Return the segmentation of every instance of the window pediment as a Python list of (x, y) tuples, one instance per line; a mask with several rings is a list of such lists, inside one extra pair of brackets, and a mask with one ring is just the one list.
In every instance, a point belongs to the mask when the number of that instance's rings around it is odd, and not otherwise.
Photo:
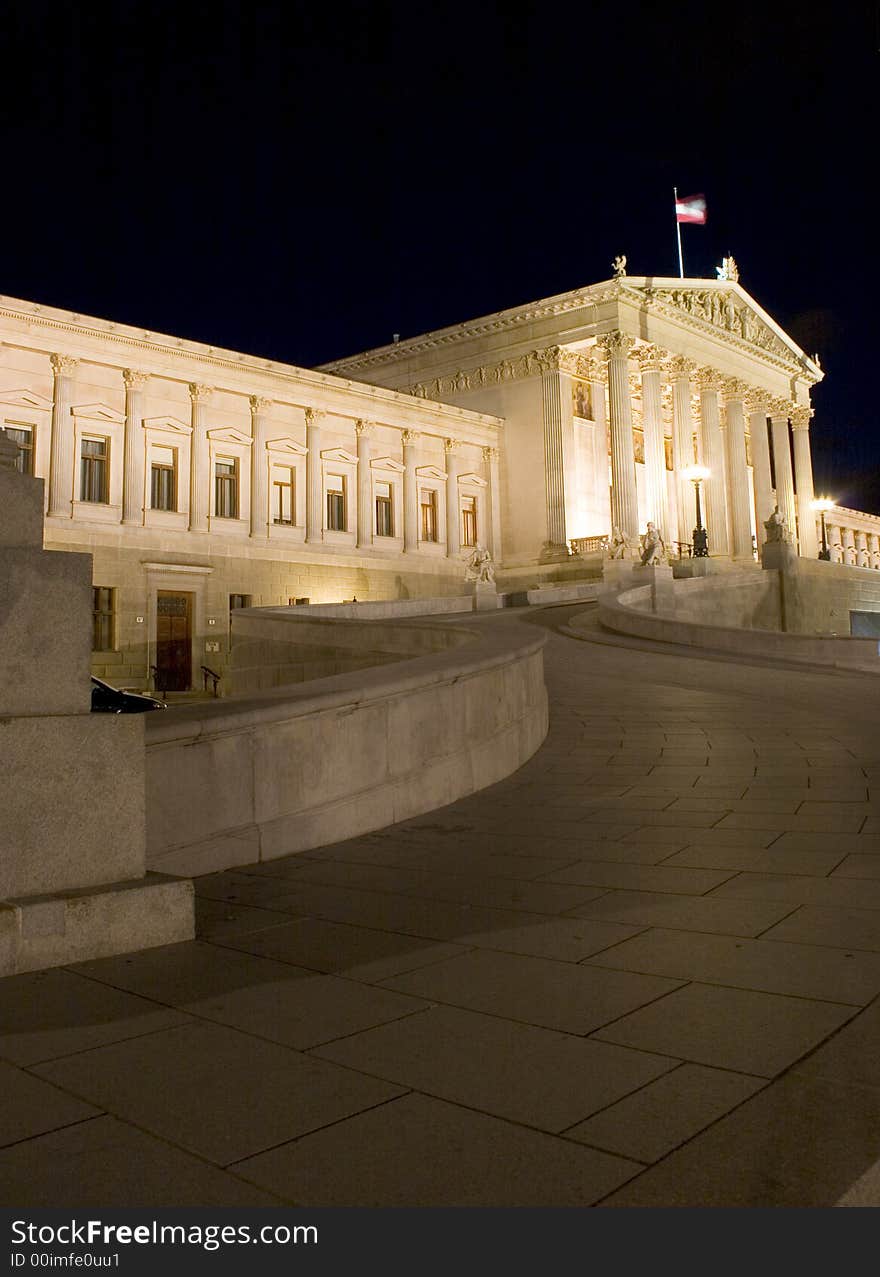
[(438, 480), (443, 481), (447, 479), (447, 473), (438, 467), (433, 465), (424, 465), (426, 466), (417, 467), (416, 472), (417, 477), (421, 478)]
[(98, 402), (71, 406), (70, 413), (75, 417), (104, 423), (121, 424), (125, 423), (125, 413), (112, 408), (108, 405)]
[(306, 456), (308, 452), (308, 448), (292, 437), (281, 437), (266, 441), (266, 448), (269, 452), (291, 456)]
[(322, 449), (321, 456), (322, 460), (338, 464), (342, 464), (357, 465), (357, 457), (346, 450), (342, 448), (338, 448)]
[(40, 409), (51, 411), (53, 404), (53, 400), (28, 389), (11, 389), (0, 391), (0, 403), (16, 406), (22, 408)]
[(251, 437), (241, 431), (234, 428), (216, 428), (207, 432), (209, 440), (213, 443), (218, 444), (229, 444), (250, 445), (252, 441)]
[(384, 456), (372, 458), (370, 462), (371, 469), (389, 471), (396, 473), (403, 473), (406, 467), (396, 458), (389, 456)]
[(468, 484), (482, 488), (486, 488), (488, 485), (485, 479), (473, 472), (469, 472), (459, 476), (459, 484)]
[(167, 415), (143, 419), (143, 428), (160, 431), (175, 435), (191, 435), (191, 426), (180, 420)]

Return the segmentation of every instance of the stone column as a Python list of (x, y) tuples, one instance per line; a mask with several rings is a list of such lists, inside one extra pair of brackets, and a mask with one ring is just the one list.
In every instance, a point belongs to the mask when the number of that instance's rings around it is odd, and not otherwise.
[(746, 404), (749, 411), (749, 419), (756, 517), (756, 539), (759, 547), (763, 544), (765, 537), (764, 524), (774, 509), (775, 499), (771, 473), (767, 421), (769, 403), (767, 397), (757, 390), (747, 394)]
[(404, 515), (404, 552), (414, 552), (418, 550), (418, 485), (416, 473), (416, 456), (418, 441), (420, 437), (419, 433), (411, 430), (403, 430), (402, 435), (404, 471), (403, 480)]
[(268, 435), (268, 412), (272, 403), (270, 399), (253, 394), (249, 399), (252, 421), (250, 528), (250, 537), (264, 537), (268, 536), (269, 514), (268, 457), (266, 446)]
[(661, 381), (663, 366), (663, 353), (652, 346), (640, 348), (638, 355), (640, 364), (642, 385), (642, 422), (643, 426), (648, 503), (647, 517), (659, 527), (665, 540), (673, 538), (670, 524), (667, 491)]
[(499, 449), (495, 447), (483, 447), (482, 453), (485, 475), (487, 482), (487, 496), (489, 532), (487, 547), (495, 564), (499, 564), (502, 556), (501, 539), (501, 507), (499, 477)]
[(751, 561), (753, 556), (749, 494), (749, 480), (745, 442), (744, 397), (748, 388), (741, 382), (731, 378), (725, 382), (727, 470), (729, 482), (732, 544), (731, 551), (734, 557)]
[(126, 368), (123, 372), (126, 398), (124, 442), (123, 524), (142, 525), (144, 521), (145, 497), (145, 443), (142, 425), (144, 414), (144, 394), (149, 374)]
[(54, 376), (53, 402), (51, 424), (49, 493), (48, 515), (72, 518), (72, 501), (74, 497), (74, 476), (76, 459), (74, 455), (75, 440), (70, 411), (77, 360), (66, 355), (54, 354), (49, 357)]
[(869, 537), (868, 546), (870, 554), (870, 566), (874, 569), (880, 568), (880, 536), (872, 533)]
[(608, 357), (612, 479), (612, 528), (618, 528), (633, 541), (637, 540), (639, 533), (638, 507), (633, 446), (632, 417), (628, 370), (628, 359), (635, 342), (632, 337), (618, 331), (610, 333), (599, 339)]
[(669, 371), (672, 387), (673, 415), (673, 455), (678, 513), (678, 540), (683, 543), (691, 543), (695, 517), (695, 498), (692, 483), (683, 477), (684, 470), (695, 463), (693, 443), (693, 419), (691, 409), (691, 377), (696, 367), (685, 358), (678, 356), (670, 360)]
[(559, 347), (551, 347), (541, 352), (544, 460), (547, 538), (542, 550), (542, 559), (549, 560), (568, 557), (568, 546), (566, 532), (563, 404), (564, 398), (560, 365), (561, 353)]
[(845, 527), (841, 527), (842, 562), (846, 564), (852, 565), (856, 562), (855, 543), (855, 538), (853, 529)]
[(784, 401), (775, 401), (771, 406), (771, 424), (776, 485), (776, 503), (792, 536), (792, 544), (797, 546), (797, 531), (794, 485), (789, 436), (789, 427), (788, 416), (791, 405)]
[(460, 443), (457, 439), (448, 438), (444, 440), (446, 478), (446, 534), (447, 556), (452, 559), (459, 559), (461, 550), (458, 480), (460, 465), (460, 458), (458, 454)]
[(372, 545), (372, 484), (370, 463), (371, 457), (371, 445), (372, 423), (359, 419), (355, 424), (358, 463), (357, 472), (357, 547), (368, 548)]
[(323, 517), (323, 480), (321, 454), (322, 442), (322, 425), (324, 413), (311, 408), (305, 408), (307, 443), (306, 508), (306, 541), (310, 543), (318, 543), (322, 541)]
[(814, 491), (809, 432), (809, 422), (813, 412), (807, 405), (792, 407), (790, 414), (793, 435), (794, 473), (797, 498), (798, 522), (798, 536), (801, 556), (816, 558), (818, 554), (815, 512), (812, 507)]
[(196, 383), (190, 383), (189, 390), (191, 401), (191, 458), (189, 530), (193, 532), (206, 533), (209, 528), (209, 516), (213, 478), (210, 472), (210, 452), (207, 434), (207, 407), (213, 388)]
[(826, 539), (832, 562), (842, 562), (841, 535), (840, 528), (836, 525), (829, 523), (826, 516)]
[(857, 566), (865, 567), (870, 566), (870, 561), (868, 553), (867, 533), (860, 530), (855, 533), (856, 562)]
[(700, 413), (703, 462), (710, 470), (710, 475), (703, 485), (703, 492), (705, 500), (705, 523), (708, 533), (710, 551), (713, 555), (722, 557), (729, 556), (728, 523), (725, 476), (724, 442), (721, 434), (718, 393), (722, 383), (722, 377), (714, 369), (702, 369), (700, 373)]

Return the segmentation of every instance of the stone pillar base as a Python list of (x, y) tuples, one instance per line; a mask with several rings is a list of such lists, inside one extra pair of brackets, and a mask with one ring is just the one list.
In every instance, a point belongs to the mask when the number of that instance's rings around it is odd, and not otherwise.
[(634, 569), (638, 566), (636, 561), (630, 558), (624, 559), (604, 559), (602, 571), (604, 588), (623, 590), (631, 587), (634, 583), (632, 579)]
[(570, 557), (569, 547), (565, 544), (552, 542), (547, 541), (543, 544), (539, 558), (539, 563), (548, 563), (566, 560)]
[(790, 542), (780, 541), (766, 541), (761, 548), (761, 565), (763, 569), (777, 569), (788, 572), (795, 571), (797, 567), (798, 555), (796, 550)]
[(493, 582), (473, 582), (474, 611), (490, 611), (501, 607), (503, 603), (503, 598), (498, 592), (497, 585)]
[(194, 939), (193, 888), (190, 881), (150, 872), (143, 879), (107, 884), (92, 888), (0, 901), (0, 977), (38, 970)]
[(711, 558), (689, 558), (674, 561), (672, 569), (675, 579), (686, 579), (711, 575), (717, 571)]
[(664, 564), (646, 565), (637, 564), (633, 569), (631, 575), (633, 587), (651, 585), (652, 610), (656, 612), (671, 613), (675, 611), (673, 568)]

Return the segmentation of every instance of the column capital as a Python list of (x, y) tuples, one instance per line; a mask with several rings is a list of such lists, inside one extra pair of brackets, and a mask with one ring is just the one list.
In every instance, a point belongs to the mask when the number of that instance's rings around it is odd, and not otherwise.
[(636, 355), (642, 374), (656, 372), (665, 372), (667, 359), (667, 352), (658, 347), (651, 345), (645, 345), (637, 348)]
[(310, 407), (306, 407), (304, 411), (306, 424), (309, 427), (320, 427), (325, 415), (324, 411)]
[(122, 374), (125, 385), (128, 389), (133, 390), (143, 389), (149, 380), (150, 374), (140, 371), (132, 369), (124, 369)]
[(671, 358), (668, 363), (668, 374), (672, 382), (688, 380), (692, 380), (697, 372), (697, 365), (692, 361), (683, 356), (678, 355)]
[(404, 448), (416, 445), (421, 437), (420, 432), (410, 429), (404, 429), (401, 433), (402, 443)]
[(50, 356), (50, 361), (53, 371), (56, 376), (73, 375), (77, 367), (79, 361), (75, 358), (67, 355), (55, 353)]
[(735, 401), (745, 402), (749, 389), (747, 383), (735, 377), (724, 377), (722, 381), (722, 388), (726, 402)]
[(599, 337), (596, 344), (605, 354), (608, 359), (615, 358), (628, 359), (636, 343), (636, 339), (616, 329)]
[(718, 391), (722, 389), (724, 381), (722, 374), (717, 370), (710, 367), (700, 367), (697, 374), (697, 381), (701, 391)]
[(194, 403), (200, 400), (208, 399), (213, 392), (213, 387), (198, 383), (190, 383), (188, 388), (191, 399)]
[(252, 395), (248, 398), (251, 411), (254, 416), (260, 415), (266, 413), (271, 407), (273, 401), (269, 398), (258, 395)]
[(444, 439), (444, 452), (448, 455), (455, 453), (461, 448), (461, 440), (449, 437)]
[(500, 453), (498, 448), (494, 446), (484, 446), (482, 449), (482, 457), (485, 464), (489, 465), (494, 462), (498, 461)]
[(808, 430), (810, 421), (815, 411), (808, 405), (795, 405), (790, 408), (789, 416), (791, 423), (792, 429), (796, 431), (801, 430)]
[(783, 420), (787, 422), (794, 405), (787, 399), (773, 397), (770, 401), (770, 415), (772, 420), (776, 421)]
[(559, 370), (561, 366), (562, 350), (558, 345), (553, 345), (540, 350), (535, 351), (535, 357), (538, 363), (542, 373)]
[(752, 387), (747, 389), (745, 400), (747, 409), (751, 414), (763, 412), (767, 416), (769, 412), (770, 398), (768, 392)]
[(375, 425), (373, 422), (362, 419), (355, 420), (355, 432), (358, 437), (364, 436), (369, 437), (374, 433)]

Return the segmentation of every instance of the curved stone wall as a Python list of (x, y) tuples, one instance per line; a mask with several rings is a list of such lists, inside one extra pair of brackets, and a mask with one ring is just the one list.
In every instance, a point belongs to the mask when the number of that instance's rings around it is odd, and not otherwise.
[[(395, 663), (146, 716), (147, 766), (147, 858), (149, 866), (169, 873), (192, 875), (275, 858), (363, 833), (441, 806), (502, 779), (523, 764), (541, 744), (547, 732), (547, 699), (543, 673), (543, 635), (511, 618), (456, 627), (439, 623), (396, 624), (395, 643), (405, 649), (408, 630), (410, 659), (400, 649)], [(428, 628), (442, 650), (425, 655)], [(340, 636), (346, 627), (366, 625), (342, 620), (335, 623)]]

